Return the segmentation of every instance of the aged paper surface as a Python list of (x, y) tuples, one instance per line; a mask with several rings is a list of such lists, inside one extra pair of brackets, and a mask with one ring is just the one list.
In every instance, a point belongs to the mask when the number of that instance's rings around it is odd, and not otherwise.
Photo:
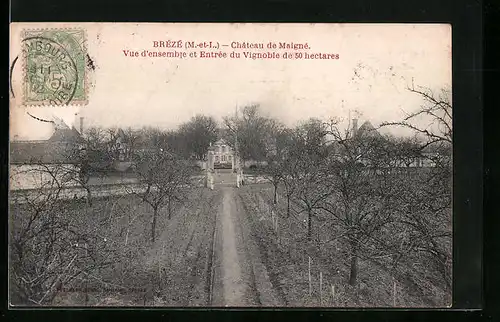
[(443, 24), (275, 24), (135, 23), (12, 23), (10, 43), (10, 158), (9, 293), (11, 305), (80, 306), (218, 306), (445, 307), (451, 304), (451, 147), (452, 139), (451, 65), (451, 26)]

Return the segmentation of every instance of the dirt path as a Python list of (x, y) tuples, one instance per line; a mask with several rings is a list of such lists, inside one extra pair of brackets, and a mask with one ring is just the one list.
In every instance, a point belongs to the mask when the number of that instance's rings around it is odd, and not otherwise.
[(261, 255), (247, 219), (248, 214), (242, 204), (236, 187), (226, 186), (218, 186), (222, 193), (221, 204), (217, 215), (218, 227), (218, 236), (216, 242), (216, 261), (214, 284), (214, 306), (275, 306), (283, 304), (277, 297), (268, 275), (266, 267), (262, 264)]
[(222, 207), (219, 218), (221, 224), (222, 242), (222, 252), (223, 278), (224, 300), (224, 304), (228, 306), (239, 306), (245, 304), (245, 284), (243, 280), (242, 272), (240, 266), (240, 262), (236, 246), (237, 244), (237, 238), (235, 235), (235, 226), (233, 216), (236, 214), (235, 197), (233, 189), (229, 188), (223, 188), (223, 194)]

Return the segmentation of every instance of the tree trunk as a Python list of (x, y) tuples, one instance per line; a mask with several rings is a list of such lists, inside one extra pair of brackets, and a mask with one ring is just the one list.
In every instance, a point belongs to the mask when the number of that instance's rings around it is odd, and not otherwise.
[(312, 239), (312, 209), (308, 209), (308, 241), (311, 241)]
[(168, 218), (170, 221), (171, 217), (171, 197), (169, 197), (168, 200)]
[(156, 226), (157, 214), (158, 209), (157, 207), (153, 209), (153, 215), (151, 231), (151, 240), (153, 244), (155, 241), (156, 230)]
[(90, 188), (86, 187), (87, 195), (87, 202), (89, 206), (92, 206), (92, 194)]
[(355, 286), (356, 285), (358, 269), (358, 262), (356, 246), (354, 245), (351, 251), (350, 273), (349, 279), (349, 283), (351, 286)]
[(274, 193), (273, 202), (276, 206), (277, 202), (277, 185), (278, 184), (274, 185)]
[(291, 196), (289, 194), (287, 197), (287, 216), (289, 219), (290, 215), (290, 200)]

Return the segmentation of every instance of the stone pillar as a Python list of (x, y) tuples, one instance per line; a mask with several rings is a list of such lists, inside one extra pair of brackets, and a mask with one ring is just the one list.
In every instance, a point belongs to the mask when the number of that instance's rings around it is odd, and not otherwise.
[(213, 155), (213, 151), (209, 151), (208, 154), (207, 159), (207, 163), (206, 170), (208, 171), (212, 171), (213, 169), (214, 158)]

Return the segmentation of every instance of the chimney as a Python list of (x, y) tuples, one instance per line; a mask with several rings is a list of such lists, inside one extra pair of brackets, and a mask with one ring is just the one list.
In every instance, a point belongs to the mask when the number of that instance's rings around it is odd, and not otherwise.
[(84, 118), (82, 117), (80, 117), (80, 134), (83, 135), (83, 122)]
[(352, 119), (352, 135), (355, 136), (357, 132), (358, 128), (358, 120), (356, 119)]

